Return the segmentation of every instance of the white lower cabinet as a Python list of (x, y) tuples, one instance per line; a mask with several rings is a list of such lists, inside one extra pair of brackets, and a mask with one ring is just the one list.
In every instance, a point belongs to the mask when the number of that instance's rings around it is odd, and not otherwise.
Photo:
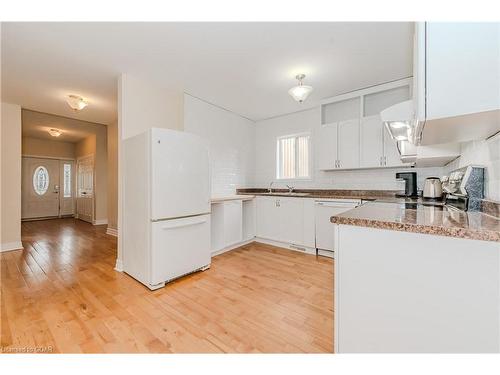
[(242, 216), (242, 200), (231, 200), (223, 203), (224, 207), (224, 242), (225, 246), (230, 246), (235, 244), (241, 242), (243, 237)]
[(252, 231), (253, 223), (248, 223), (247, 219), (252, 220), (252, 215), (247, 214), (247, 211), (251, 209), (251, 204), (245, 203), (241, 200), (229, 200), (212, 203), (211, 208), (211, 249), (212, 253), (216, 253), (245, 241), (244, 236), (249, 234)]
[(276, 241), (298, 246), (314, 248), (314, 200), (305, 198), (272, 197), (258, 196), (256, 199), (257, 229), (256, 236), (260, 238)]

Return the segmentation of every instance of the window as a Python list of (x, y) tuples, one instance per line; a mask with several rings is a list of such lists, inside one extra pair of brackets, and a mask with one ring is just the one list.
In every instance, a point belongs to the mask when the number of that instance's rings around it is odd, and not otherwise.
[(64, 163), (63, 166), (63, 197), (65, 198), (69, 198), (72, 196), (71, 187), (71, 164)]
[(33, 186), (35, 191), (39, 196), (43, 195), (47, 192), (49, 184), (49, 176), (48, 172), (46, 168), (42, 166), (40, 166), (35, 169), (33, 176)]
[(300, 134), (281, 137), (277, 138), (277, 179), (306, 179), (310, 178), (310, 134)]

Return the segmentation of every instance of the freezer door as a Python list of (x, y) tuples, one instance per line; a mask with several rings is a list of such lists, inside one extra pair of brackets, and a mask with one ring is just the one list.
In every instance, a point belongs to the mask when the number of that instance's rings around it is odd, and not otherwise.
[(211, 260), (210, 245), (210, 215), (201, 215), (193, 217), (156, 222), (152, 223), (152, 261), (151, 284), (154, 285), (177, 278), (209, 265)]
[(208, 146), (206, 142), (196, 135), (178, 131), (154, 128), (151, 132), (151, 189), (152, 193), (151, 200), (151, 219), (156, 220), (196, 215), (210, 212), (210, 180)]

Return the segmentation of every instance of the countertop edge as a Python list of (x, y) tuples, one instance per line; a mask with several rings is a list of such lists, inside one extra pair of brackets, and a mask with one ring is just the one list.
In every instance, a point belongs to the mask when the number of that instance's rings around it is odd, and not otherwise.
[(346, 217), (332, 216), (330, 220), (333, 224), (367, 227), (378, 229), (383, 229), (401, 231), (406, 232), (445, 236), (449, 237), (494, 242), (500, 242), (500, 232), (485, 230), (476, 230), (464, 228), (452, 228), (440, 226), (404, 223), (362, 218), (350, 218)]

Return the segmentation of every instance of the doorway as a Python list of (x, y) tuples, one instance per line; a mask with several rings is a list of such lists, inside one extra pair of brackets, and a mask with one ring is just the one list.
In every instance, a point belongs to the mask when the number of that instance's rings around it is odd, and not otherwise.
[(22, 220), (27, 220), (68, 216), (74, 216), (74, 188), (73, 184), (74, 164), (73, 160), (65, 160), (50, 158), (42, 158), (26, 156), (22, 158), (22, 199), (21, 216)]

